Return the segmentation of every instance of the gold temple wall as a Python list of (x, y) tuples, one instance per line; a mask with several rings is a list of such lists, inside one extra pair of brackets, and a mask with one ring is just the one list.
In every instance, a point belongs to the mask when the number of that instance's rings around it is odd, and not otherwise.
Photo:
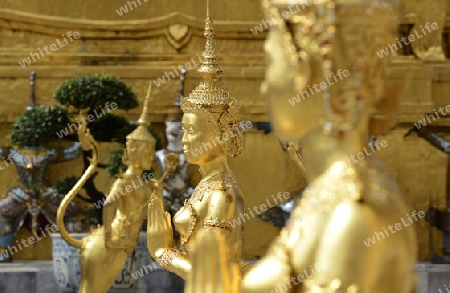
[[(178, 0), (145, 2), (120, 17), (115, 10), (128, 3), (122, 0), (72, 1), (52, 0), (28, 1), (0, 0), (0, 88), (2, 92), (0, 100), (0, 145), (9, 145), (5, 137), (14, 119), (23, 112), (28, 103), (29, 89), (28, 80), (31, 70), (37, 72), (36, 93), (38, 104), (54, 103), (53, 94), (63, 81), (74, 76), (90, 73), (110, 74), (122, 78), (142, 99), (150, 80), (160, 78), (166, 72), (173, 71), (173, 67), (194, 61), (198, 63), (198, 55), (204, 48), (203, 30), (206, 8), (203, 2)], [(449, 61), (435, 62), (420, 62), (404, 56), (394, 62), (392, 82), (398, 80), (413, 67), (413, 81), (407, 93), (400, 98), (399, 124), (396, 129), (378, 139), (387, 139), (388, 147), (379, 151), (379, 155), (387, 164), (401, 185), (411, 209), (427, 211), (430, 206), (443, 209), (446, 205), (449, 157), (414, 135), (403, 140), (403, 136), (414, 123), (436, 107), (450, 104), (450, 99), (444, 96), (450, 89), (450, 65)], [(236, 0), (218, 1), (212, 0), (212, 13), (217, 34), (217, 50), (219, 61), (225, 71), (223, 81), (233, 94), (245, 104), (244, 120), (256, 122), (269, 120), (265, 100), (259, 92), (265, 69), (263, 49), (265, 33), (255, 35), (249, 30), (260, 24), (264, 17), (258, 0)], [(252, 129), (245, 134), (246, 149), (242, 157), (229, 161), (244, 189), (247, 208), (262, 204), (278, 191), (294, 193), (305, 185), (297, 170), (280, 148), (275, 136)], [(246, 258), (256, 258), (263, 255), (269, 244), (280, 230), (256, 218), (246, 221), (244, 251)], [(177, 77), (158, 87), (153, 86), (153, 100), (150, 112), (153, 125), (163, 135), (163, 120), (177, 92), (179, 81)], [(442, 233), (430, 228), (427, 222), (419, 222), (418, 226), (419, 259), (428, 259), (442, 250)], [(49, 46), (69, 31), (79, 32), (82, 37), (23, 68), (17, 63), (44, 46)], [(49, 173), (49, 181), (53, 184), (58, 178), (81, 174), (81, 159), (70, 162), (53, 165)], [(25, 250), (14, 257), (25, 259), (51, 259), (51, 242), (47, 239), (33, 249)], [(0, 172), (0, 197), (17, 184), (14, 166)], [(200, 82), (196, 70), (192, 68), (186, 76), (185, 92), (188, 93)], [(101, 191), (106, 192), (113, 181), (102, 173), (95, 181)], [(442, 119), (433, 123), (447, 131), (450, 119)], [(140, 109), (134, 109), (125, 114), (130, 118), (136, 119)], [(102, 146), (104, 154), (117, 147), (108, 144)], [(414, 11), (414, 1), (403, 1), (412, 3), (407, 11)], [(16, 237), (25, 237), (26, 232), (22, 231)]]

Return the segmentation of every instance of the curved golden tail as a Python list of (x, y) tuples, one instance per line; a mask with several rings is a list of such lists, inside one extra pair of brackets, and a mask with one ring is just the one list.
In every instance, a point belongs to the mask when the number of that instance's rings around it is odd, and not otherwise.
[(95, 171), (97, 166), (98, 160), (98, 147), (97, 143), (92, 136), (89, 131), (89, 129), (86, 130), (85, 126), (81, 126), (78, 132), (79, 138), (81, 145), (84, 150), (92, 150), (92, 158), (89, 158), (90, 164), (88, 168), (83, 175), (78, 181), (75, 185), (64, 198), (61, 203), (58, 209), (57, 214), (57, 226), (60, 232), (62, 237), (66, 242), (75, 247), (79, 249), (82, 249), (83, 240), (77, 239), (69, 235), (64, 223), (64, 216), (69, 204), (77, 194), (84, 185), (89, 178)]

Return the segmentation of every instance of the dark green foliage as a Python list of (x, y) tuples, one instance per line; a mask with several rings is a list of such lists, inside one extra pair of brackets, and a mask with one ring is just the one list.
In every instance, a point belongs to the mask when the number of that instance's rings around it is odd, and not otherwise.
[(129, 121), (126, 117), (111, 113), (107, 113), (96, 120), (92, 123), (88, 124), (89, 130), (90, 128), (91, 133), (97, 141), (102, 142), (113, 142), (117, 141), (117, 138), (120, 133), (122, 133), (122, 129), (129, 127)]
[(114, 178), (118, 178), (119, 173), (120, 171), (125, 172), (127, 168), (127, 166), (122, 163), (123, 150), (118, 150), (110, 152), (109, 158), (107, 160), (107, 165), (106, 170), (109, 175)]
[(26, 146), (35, 147), (41, 146), (50, 141), (58, 138), (56, 133), (67, 127), (70, 122), (68, 111), (59, 106), (53, 105), (40, 105), (28, 110), (16, 119), (12, 126), (9, 138), (12, 144), (16, 147), (22, 147)]
[(56, 191), (58, 194), (62, 194), (64, 195), (69, 193), (69, 192), (75, 185), (79, 179), (75, 176), (71, 176), (63, 179), (58, 180), (53, 187)]
[(138, 100), (136, 96), (128, 86), (119, 78), (112, 76), (104, 76), (97, 74), (90, 74), (88, 75), (75, 77), (65, 81), (59, 88), (54, 95), (54, 98), (63, 105), (71, 105), (77, 109), (89, 109), (91, 111), (106, 107), (106, 103), (116, 103), (119, 109), (129, 110), (138, 107)]

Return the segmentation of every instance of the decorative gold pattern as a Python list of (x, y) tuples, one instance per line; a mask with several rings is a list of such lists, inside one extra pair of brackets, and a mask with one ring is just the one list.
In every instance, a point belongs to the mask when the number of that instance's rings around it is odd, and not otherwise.
[(232, 230), (232, 228), (230, 224), (229, 225), (229, 220), (221, 220), (217, 218), (214, 221), (211, 217), (210, 219), (205, 219), (204, 223), (204, 227), (207, 228), (216, 228), (220, 230), (226, 231), (226, 236), (229, 236)]
[(191, 39), (192, 35), (192, 33), (188, 25), (177, 24), (173, 24), (167, 28), (166, 34), (168, 42), (176, 49), (180, 49), (186, 46)]
[(196, 188), (189, 200), (189, 202), (193, 203), (197, 201), (197, 202), (201, 202), (205, 193), (208, 193), (214, 190), (226, 191), (228, 189), (236, 188), (241, 189), (241, 188), (232, 170), (228, 170), (224, 172), (213, 176), (207, 180), (202, 179)]
[(192, 205), (188, 200), (185, 201), (185, 206), (188, 210), (190, 215), (190, 221), (188, 230), (185, 236), (183, 237), (181, 237), (181, 249), (184, 250), (185, 248), (185, 246), (189, 241), (197, 225), (197, 215)]
[(171, 271), (173, 267), (172, 264), (174, 258), (178, 258), (187, 255), (179, 250), (172, 248), (169, 249), (167, 249), (158, 257), (157, 258), (158, 263), (164, 268), (170, 271)]

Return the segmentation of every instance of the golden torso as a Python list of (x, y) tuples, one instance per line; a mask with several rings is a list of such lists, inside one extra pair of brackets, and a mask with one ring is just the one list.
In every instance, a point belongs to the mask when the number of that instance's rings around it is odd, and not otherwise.
[[(415, 280), (414, 272), (416, 251), (415, 242), (415, 232), (395, 181), (384, 170), (381, 163), (374, 157), (365, 159), (368, 166), (357, 168), (348, 165), (343, 161), (337, 162), (321, 176), (312, 181), (292, 215), (287, 227), (283, 230), (272, 246), (264, 262), (251, 271), (244, 282), (244, 292), (261, 292), (265, 289), (292, 290), (288, 292), (326, 293), (333, 292), (364, 292), (409, 293)], [(388, 229), (389, 225), (393, 226), (398, 223), (402, 223), (402, 227), (393, 233)], [(273, 262), (272, 269), (268, 270), (268, 263)], [(280, 273), (272, 274), (277, 268)]]
[[(227, 245), (231, 248), (229, 251), (228, 260), (239, 263), (241, 259), (241, 249), (243, 233), (243, 229), (241, 225), (231, 226), (232, 220), (238, 217), (244, 210), (243, 199), (240, 187), (232, 171), (228, 171), (214, 176), (208, 179), (201, 181), (190, 198), (185, 201), (185, 205), (176, 213), (173, 219), (175, 228), (181, 234), (181, 250), (188, 254), (192, 248), (197, 233), (202, 229), (221, 229), (226, 236)], [(217, 215), (223, 214), (222, 211), (230, 210), (230, 206), (221, 206), (218, 202), (226, 203), (224, 205), (235, 205), (235, 208), (231, 209), (233, 212), (223, 216), (214, 218), (207, 216), (212, 214)], [(227, 196), (226, 200), (218, 201), (214, 200), (214, 191), (226, 192), (219, 196)]]
[(131, 176), (121, 175), (124, 177), (116, 180), (105, 202), (104, 215), (104, 221), (103, 225), (105, 230), (105, 239), (107, 247), (116, 248), (122, 248), (126, 249), (128, 253), (132, 252), (136, 247), (146, 211), (146, 203), (151, 192), (149, 188), (145, 184), (138, 176)]

